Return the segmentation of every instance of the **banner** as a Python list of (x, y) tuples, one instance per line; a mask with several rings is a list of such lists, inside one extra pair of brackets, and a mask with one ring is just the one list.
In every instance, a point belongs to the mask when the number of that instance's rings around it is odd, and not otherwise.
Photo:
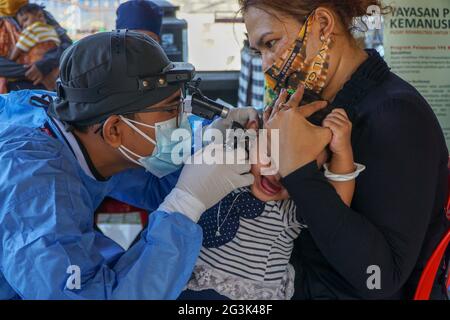
[(438, 118), (445, 134), (448, 148), (450, 148), (450, 0), (394, 0), (396, 1), (384, 1), (393, 7), (393, 12), (386, 17), (384, 25), (384, 39), (385, 57), (392, 71), (410, 83), (425, 97), (432, 107)]

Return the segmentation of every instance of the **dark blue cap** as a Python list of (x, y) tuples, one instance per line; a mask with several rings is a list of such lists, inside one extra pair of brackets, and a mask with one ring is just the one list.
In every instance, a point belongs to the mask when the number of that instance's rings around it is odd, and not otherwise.
[(134, 0), (121, 4), (117, 10), (116, 29), (143, 30), (152, 32), (159, 36), (160, 36), (163, 16), (163, 9), (153, 2), (146, 0)]

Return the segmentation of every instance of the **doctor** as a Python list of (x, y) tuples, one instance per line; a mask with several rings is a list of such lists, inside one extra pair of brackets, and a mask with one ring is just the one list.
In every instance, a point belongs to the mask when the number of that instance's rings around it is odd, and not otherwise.
[[(171, 162), (170, 154), (175, 146), (168, 138), (177, 127), (189, 127), (180, 113), (181, 91), (184, 81), (190, 80), (188, 68), (170, 62), (158, 44), (148, 36), (132, 32), (118, 31), (97, 34), (81, 40), (66, 51), (61, 60), (61, 81), (57, 97), (45, 97), (45, 92), (23, 91), (0, 97), (0, 299), (176, 299), (190, 276), (201, 246), (203, 232), (196, 223), (203, 212), (236, 188), (253, 183), (249, 165), (186, 165), (179, 174), (179, 167)], [(142, 234), (140, 241), (127, 251), (94, 230), (94, 212), (107, 195), (151, 211), (148, 227)], [(243, 116), (242, 112), (232, 114), (237, 122), (246, 123), (252, 112)]]

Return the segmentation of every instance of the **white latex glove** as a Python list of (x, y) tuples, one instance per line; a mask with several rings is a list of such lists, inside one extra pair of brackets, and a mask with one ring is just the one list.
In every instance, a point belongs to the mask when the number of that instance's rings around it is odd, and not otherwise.
[[(254, 177), (250, 172), (251, 167), (247, 158), (246, 152), (240, 147), (236, 150), (229, 150), (222, 148), (218, 149), (217, 145), (211, 144), (200, 150), (191, 157), (184, 166), (176, 186), (160, 206), (158, 210), (169, 212), (179, 212), (189, 217), (196, 223), (205, 211), (216, 204), (232, 191), (238, 188), (251, 185), (254, 181)], [(213, 149), (224, 154), (223, 159), (232, 158), (237, 154), (235, 164), (207, 164), (203, 161), (205, 157), (212, 154)]]
[(255, 121), (259, 122), (258, 112), (255, 108), (251, 107), (242, 107), (238, 108), (231, 108), (227, 118), (225, 119), (221, 118), (216, 120), (209, 125), (206, 129), (210, 128), (217, 129), (221, 131), (224, 137), (226, 136), (226, 130), (231, 129), (233, 122), (239, 122), (244, 128), (249, 121)]

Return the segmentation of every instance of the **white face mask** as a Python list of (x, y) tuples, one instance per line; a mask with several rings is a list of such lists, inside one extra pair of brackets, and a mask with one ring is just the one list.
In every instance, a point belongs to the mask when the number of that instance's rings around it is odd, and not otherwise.
[[(180, 141), (172, 141), (171, 137), (173, 132), (178, 129), (176, 117), (163, 122), (155, 123), (155, 125), (150, 125), (125, 118), (120, 116), (121, 120), (125, 122), (130, 127), (144, 138), (155, 146), (153, 153), (149, 156), (143, 156), (139, 155), (122, 145), (119, 147), (119, 151), (129, 160), (134, 163), (145, 168), (148, 171), (159, 178), (163, 177), (176, 171), (182, 167), (182, 163), (176, 164), (172, 161), (172, 153), (175, 147), (179, 146), (181, 144), (189, 143), (186, 149), (190, 149), (190, 139), (184, 139)], [(149, 128), (155, 129), (156, 141), (150, 137), (137, 127), (134, 124), (140, 125)], [(185, 116), (179, 127), (190, 131), (190, 125)], [(135, 160), (132, 156), (136, 157)]]

